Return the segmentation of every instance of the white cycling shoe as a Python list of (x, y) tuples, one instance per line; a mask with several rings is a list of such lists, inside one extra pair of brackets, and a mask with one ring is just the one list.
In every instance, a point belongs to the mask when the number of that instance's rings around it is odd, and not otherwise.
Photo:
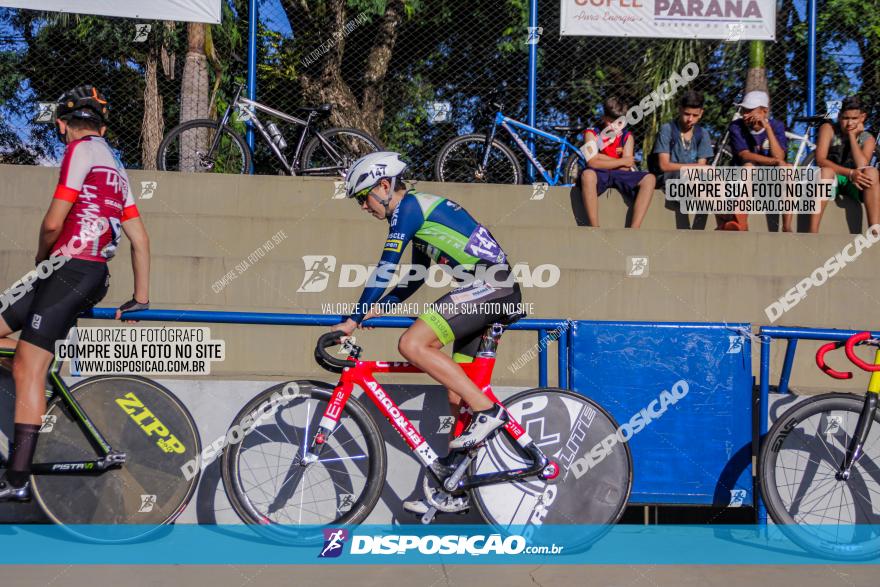
[(468, 427), (463, 431), (461, 435), (453, 439), (449, 444), (450, 450), (458, 450), (471, 448), (484, 441), (496, 430), (505, 425), (508, 421), (508, 417), (506, 412), (501, 406), (496, 404), (492, 409), (484, 411), (475, 412)]

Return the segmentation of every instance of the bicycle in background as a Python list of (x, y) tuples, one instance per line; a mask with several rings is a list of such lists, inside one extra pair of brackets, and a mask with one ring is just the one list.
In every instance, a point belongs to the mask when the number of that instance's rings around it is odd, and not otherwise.
[[(298, 109), (306, 118), (301, 119), (272, 108), (243, 96), (244, 85), (239, 85), (232, 99), (220, 120), (197, 119), (184, 122), (170, 131), (160, 144), (157, 156), (158, 170), (174, 171), (245, 174), (252, 168), (253, 154), (245, 139), (230, 126), (234, 112), (240, 122), (250, 121), (260, 137), (287, 175), (343, 176), (353, 162), (364, 155), (381, 150), (383, 144), (364, 131), (351, 128), (332, 128), (319, 132), (315, 125), (329, 116), (332, 109), (330, 104)], [(275, 122), (271, 121), (265, 123), (259, 118), (258, 111), (301, 129), (289, 157), (285, 154), (288, 150), (288, 143)]]
[(876, 349), (872, 365), (864, 361), (854, 351), (856, 345), (880, 346), (880, 340), (871, 338), (871, 332), (861, 332), (844, 341), (827, 343), (816, 352), (816, 363), (823, 372), (836, 379), (851, 379), (853, 373), (836, 371), (825, 363), (825, 354), (844, 345), (846, 355), (858, 368), (872, 373), (864, 398), (849, 393), (828, 393), (808, 398), (795, 405), (777, 420), (764, 439), (760, 461), (760, 470), (762, 494), (770, 517), (789, 538), (806, 550), (842, 559), (857, 560), (874, 558), (880, 555), (880, 414), (876, 413), (880, 390), (880, 348)]
[[(436, 158), (434, 173), (436, 181), (447, 182), (472, 183), (523, 184), (524, 175), (517, 156), (509, 146), (496, 138), (499, 127), (506, 131), (523, 154), (540, 173), (546, 183), (551, 186), (569, 186), (575, 184), (579, 171), (587, 164), (584, 155), (569, 139), (575, 137), (582, 127), (559, 125), (550, 128), (563, 136), (544, 131), (504, 115), (503, 92), (501, 88), (491, 93), (485, 101), (493, 110), (482, 109), (479, 118), (491, 117), (491, 125), (488, 132), (463, 135), (452, 139), (443, 145)], [(558, 153), (552, 173), (540, 163), (536, 154), (517, 133), (516, 129), (558, 145)]]

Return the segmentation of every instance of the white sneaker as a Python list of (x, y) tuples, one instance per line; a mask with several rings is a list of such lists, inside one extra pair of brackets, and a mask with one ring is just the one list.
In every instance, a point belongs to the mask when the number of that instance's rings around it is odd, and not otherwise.
[(507, 423), (508, 417), (505, 410), (496, 404), (493, 411), (480, 412), (476, 412), (469, 425), (460, 436), (453, 439), (449, 444), (450, 450), (457, 450), (466, 448), (470, 448), (486, 440), (493, 432)]

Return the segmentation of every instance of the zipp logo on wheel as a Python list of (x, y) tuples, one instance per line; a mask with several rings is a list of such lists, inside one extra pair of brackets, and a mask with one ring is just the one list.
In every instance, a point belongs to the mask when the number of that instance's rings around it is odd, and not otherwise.
[(348, 530), (342, 529), (324, 529), (324, 544), (322, 549), (317, 558), (333, 558), (338, 557), (342, 554), (345, 541), (349, 538)]

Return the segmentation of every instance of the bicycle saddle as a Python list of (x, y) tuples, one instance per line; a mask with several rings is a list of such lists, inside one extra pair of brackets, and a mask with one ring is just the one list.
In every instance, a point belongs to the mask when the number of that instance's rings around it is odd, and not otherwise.
[(551, 126), (551, 129), (557, 132), (564, 133), (573, 133), (577, 132), (581, 130), (581, 125), (567, 125), (569, 126), (561, 125), (557, 125), (555, 126)]
[(331, 104), (326, 103), (318, 106), (312, 107), (300, 107), (296, 110), (307, 113), (313, 112), (319, 114), (329, 114), (332, 109)]
[(801, 122), (806, 123), (810, 125), (820, 125), (826, 122), (831, 122), (831, 119), (827, 118), (824, 116), (807, 116), (805, 117), (796, 117), (792, 120), (795, 122)]

